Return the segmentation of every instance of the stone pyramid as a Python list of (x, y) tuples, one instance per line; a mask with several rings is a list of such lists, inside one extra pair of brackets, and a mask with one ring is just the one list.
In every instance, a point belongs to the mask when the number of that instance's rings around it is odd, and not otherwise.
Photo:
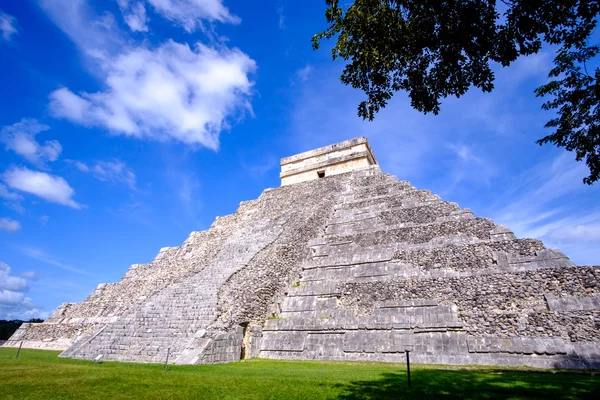
[(61, 356), (90, 359), (102, 354), (104, 359), (143, 362), (164, 362), (168, 350), (170, 362), (178, 364), (219, 363), (254, 357), (297, 359), (402, 361), (408, 349), (417, 363), (589, 368), (600, 367), (600, 267), (575, 266), (560, 250), (546, 248), (538, 239), (517, 239), (509, 229), (490, 220), (473, 216), (472, 212), (381, 171), (366, 139), (361, 137), (281, 159), (282, 187), (265, 190), (257, 200), (241, 202), (235, 214), (217, 218), (208, 231), (192, 232), (182, 246), (163, 248), (151, 263), (132, 265), (119, 282), (99, 285), (83, 302), (63, 304), (42, 324), (24, 324), (6, 345), (65, 350)]

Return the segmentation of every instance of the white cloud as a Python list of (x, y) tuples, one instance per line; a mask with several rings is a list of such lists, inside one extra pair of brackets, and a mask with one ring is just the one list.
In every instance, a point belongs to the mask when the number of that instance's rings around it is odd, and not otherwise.
[(74, 164), (79, 170), (87, 173), (91, 173), (94, 177), (102, 181), (115, 182), (124, 183), (134, 190), (136, 187), (136, 177), (134, 172), (123, 162), (119, 160), (115, 160), (111, 161), (100, 161), (89, 165), (75, 160)]
[(35, 280), (39, 278), (39, 274), (33, 271), (27, 271), (20, 274), (21, 277), (32, 280)]
[(181, 26), (188, 32), (192, 32), (197, 29), (202, 27), (202, 20), (213, 21), (236, 24), (240, 22), (239, 18), (231, 14), (228, 9), (224, 6), (222, 0), (145, 0), (151, 4), (155, 12), (161, 15), (165, 18)]
[(107, 90), (102, 92), (75, 94), (64, 87), (50, 94), (52, 114), (86, 125), (94, 125), (104, 127), (114, 133), (141, 138), (165, 139), (170, 138), (189, 144), (199, 144), (217, 150), (220, 132), (228, 127), (227, 118), (241, 111), (251, 111), (249, 100), (253, 85), (247, 75), (255, 70), (255, 63), (247, 55), (236, 49), (214, 49), (198, 43), (193, 50), (187, 45), (169, 41), (157, 49), (135, 48), (119, 56), (109, 65), (106, 80)]
[(146, 11), (144, 4), (140, 1), (122, 0), (117, 0), (119, 6), (124, 19), (126, 23), (132, 31), (146, 32), (148, 31)]
[(18, 303), (24, 302), (23, 301), (25, 297), (24, 293), (11, 291), (9, 290), (0, 290), (0, 304), (11, 305), (20, 304)]
[(89, 5), (87, 0), (39, 0), (39, 5), (59, 28), (69, 36), (72, 41), (78, 45), (82, 52), (93, 59), (101, 61), (110, 57), (116, 51), (124, 45), (124, 41), (112, 15), (108, 13), (101, 15), (96, 15), (93, 9)]
[(4, 184), (0, 183), (0, 198), (2, 198), (8, 200), (12, 200), (17, 201), (22, 199), (22, 196), (17, 193), (13, 192), (10, 191)]
[(9, 41), (11, 40), (12, 36), (18, 32), (18, 30), (16, 27), (16, 19), (12, 16), (1, 11), (0, 12), (0, 31), (2, 32), (2, 36), (4, 40)]
[(45, 141), (42, 146), (36, 141), (35, 137), (38, 133), (43, 132), (49, 129), (48, 125), (40, 124), (36, 119), (24, 119), (19, 122), (12, 125), (3, 127), (0, 131), (0, 141), (2, 141), (7, 149), (13, 151), (38, 167), (43, 167), (45, 163), (57, 160), (60, 155), (62, 148), (59, 142), (55, 140)]
[(3, 230), (9, 232), (15, 232), (21, 229), (21, 225), (18, 221), (8, 218), (0, 218), (0, 230)]
[(75, 192), (71, 186), (63, 178), (45, 173), (22, 168), (13, 167), (3, 173), (2, 178), (10, 188), (34, 195), (51, 202), (79, 209), (82, 206), (73, 200)]
[(20, 214), (23, 214), (25, 211), (25, 209), (19, 201), (6, 201), (8, 202), (4, 202), (4, 205), (9, 208)]
[(284, 5), (280, 5), (277, 9), (276, 11), (279, 18), (278, 23), (279, 30), (280, 29), (285, 29), (285, 18), (283, 6)]
[(303, 82), (307, 81), (310, 74), (313, 69), (312, 66), (308, 65), (303, 68), (299, 70), (298, 70), (296, 74), (299, 79)]
[(32, 300), (25, 294), (29, 289), (29, 277), (33, 278), (34, 273), (30, 272), (24, 272), (21, 276), (17, 276), (12, 273), (11, 268), (6, 264), (0, 261), (0, 319), (15, 319), (28, 320), (32, 318), (47, 318), (48, 313), (36, 307)]
[(4, 262), (0, 262), (0, 289), (3, 290), (18, 291), (22, 291), (28, 288), (28, 284), (27, 280), (22, 277), (14, 276), (12, 274), (11, 268), (6, 264)]
[[(256, 70), (255, 62), (238, 49), (230, 49), (223, 45), (208, 46), (198, 42), (193, 47), (170, 40), (156, 47), (150, 47), (147, 42), (136, 46), (119, 28), (110, 14), (96, 15), (86, 0), (41, 0), (41, 5), (48, 15), (89, 58), (91, 70), (103, 81), (103, 90), (93, 93), (77, 93), (68, 88), (60, 88), (50, 94), (50, 111), (55, 117), (64, 118), (88, 126), (96, 126), (108, 129), (110, 133), (157, 140), (172, 139), (188, 144), (217, 149), (221, 130), (229, 129), (229, 121), (252, 111), (250, 103), (253, 83), (248, 76)], [(148, 0), (157, 12), (192, 29), (203, 19), (230, 22), (236, 21), (219, 0)]]

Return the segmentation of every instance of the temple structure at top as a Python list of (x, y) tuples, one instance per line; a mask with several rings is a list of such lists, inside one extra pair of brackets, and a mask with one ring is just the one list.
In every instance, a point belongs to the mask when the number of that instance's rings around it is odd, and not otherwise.
[(282, 186), (322, 178), (328, 176), (360, 170), (378, 164), (366, 138), (364, 137), (358, 137), (338, 143), (319, 148), (287, 157), (281, 159), (281, 170), (280, 177)]

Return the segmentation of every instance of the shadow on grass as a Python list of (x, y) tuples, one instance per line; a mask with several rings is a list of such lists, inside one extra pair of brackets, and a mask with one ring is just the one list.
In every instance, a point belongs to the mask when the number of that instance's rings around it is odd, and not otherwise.
[(408, 388), (406, 372), (380, 374), (380, 379), (367, 381), (354, 381), (347, 384), (337, 386), (344, 392), (336, 398), (342, 400), (359, 399), (409, 399), (414, 400), (426, 398), (463, 399), (518, 399), (522, 398), (533, 399), (600, 399), (600, 379), (596, 376), (588, 375), (552, 373), (540, 373), (488, 370), (417, 370), (411, 373), (412, 387)]

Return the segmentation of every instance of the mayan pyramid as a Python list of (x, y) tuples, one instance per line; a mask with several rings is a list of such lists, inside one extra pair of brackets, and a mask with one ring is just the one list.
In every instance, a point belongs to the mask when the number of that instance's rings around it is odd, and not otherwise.
[(546, 248), (540, 240), (516, 238), (510, 230), (457, 205), (381, 171), (366, 139), (361, 137), (281, 159), (281, 187), (265, 190), (257, 200), (242, 202), (234, 214), (217, 218), (208, 230), (191, 233), (181, 246), (162, 248), (152, 263), (132, 265), (119, 282), (99, 285), (83, 302), (62, 304), (43, 324), (24, 324), (6, 345), (65, 350), (61, 356), (88, 359), (102, 355), (104, 359), (141, 362), (164, 362), (168, 348), (172, 364), (219, 363), (251, 358), (402, 361), (408, 349), (417, 363), (589, 368), (600, 366), (600, 267), (576, 266), (559, 250)]

